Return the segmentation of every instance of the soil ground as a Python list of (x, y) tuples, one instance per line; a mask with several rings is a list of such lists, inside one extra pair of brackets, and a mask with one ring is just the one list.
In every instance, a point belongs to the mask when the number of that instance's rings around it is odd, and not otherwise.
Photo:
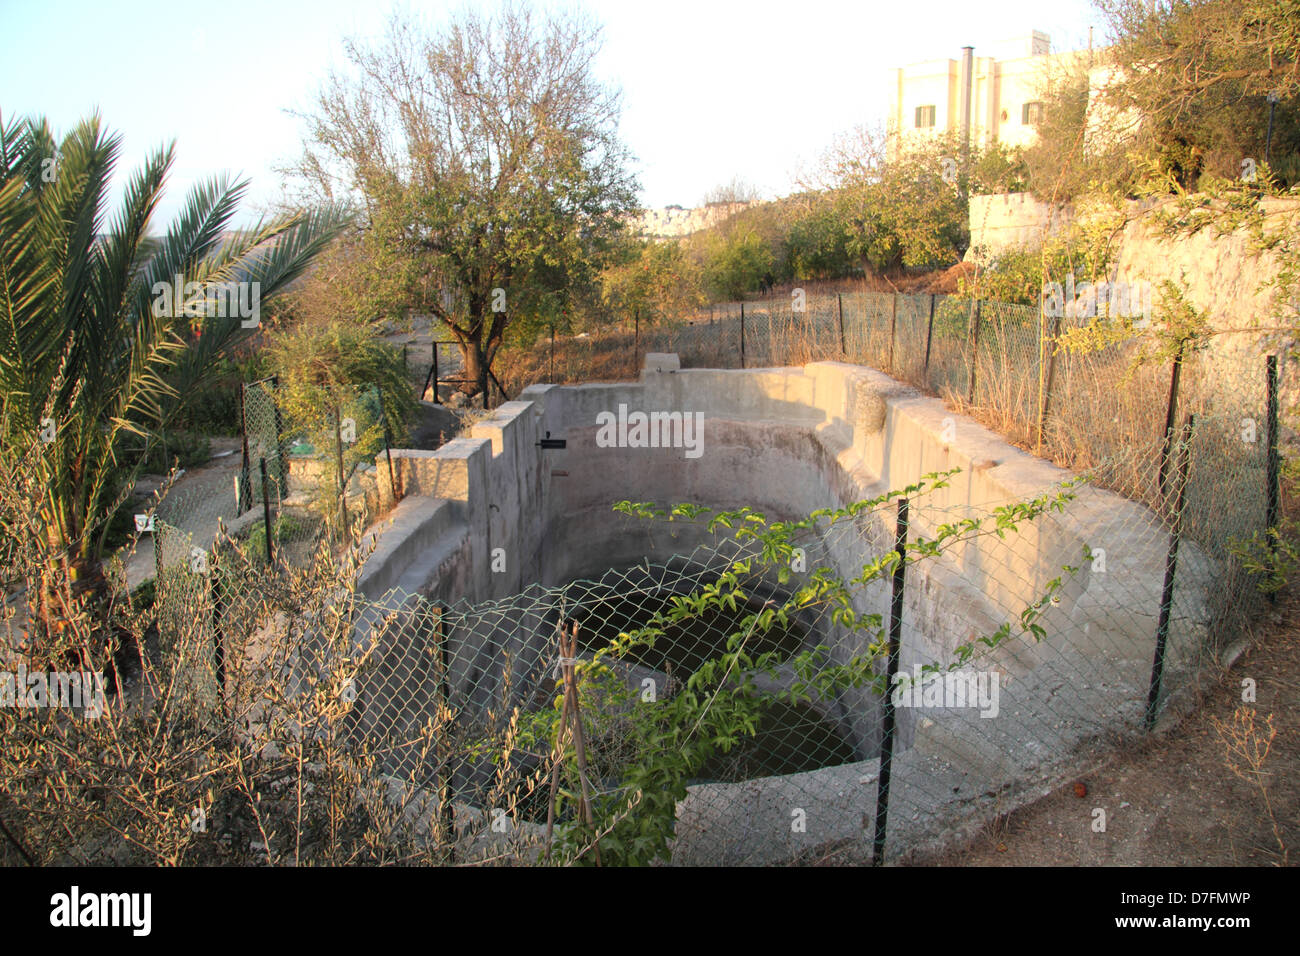
[[(1145, 746), (1116, 755), (1110, 763), (1032, 804), (999, 818), (966, 848), (912, 861), (921, 865), (976, 866), (1228, 866), (1293, 865), (1300, 856), (1300, 596), (1280, 597), (1276, 613), (1259, 625), (1252, 644), (1231, 667), (1210, 684), (1199, 707), (1176, 726), (1153, 735)], [(1225, 738), (1246, 710), (1253, 711), (1256, 744), (1270, 722), (1276, 734), (1257, 774), (1247, 761), (1231, 755)], [(1243, 680), (1255, 681), (1256, 702), (1243, 704)], [(1106, 831), (1093, 831), (1094, 808), (1105, 809)], [(1243, 773), (1238, 776), (1229, 767), (1230, 759)]]

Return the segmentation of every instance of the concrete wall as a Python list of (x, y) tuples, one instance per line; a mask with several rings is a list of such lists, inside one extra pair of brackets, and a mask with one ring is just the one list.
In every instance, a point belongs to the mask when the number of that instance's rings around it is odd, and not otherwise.
[(971, 244), (966, 259), (995, 255), (1012, 247), (1038, 248), (1047, 236), (1057, 233), (1072, 220), (1072, 212), (1068, 207), (1063, 210), (1036, 199), (1029, 193), (1010, 193), (1008, 194), (972, 195), (969, 199), (969, 225), (971, 236)]
[[(926, 495), (914, 508), (913, 527), (923, 533), (954, 517), (1043, 494), (1069, 474), (1008, 444), (976, 422), (952, 414), (940, 403), (869, 369), (830, 362), (789, 369), (645, 372), (640, 383), (533, 388), (437, 452), (393, 451), (395, 466), (408, 496), (375, 535), (376, 548), (361, 571), (360, 590), (373, 600), (395, 586), (445, 602), (491, 600), (519, 592), (534, 581), (549, 587), (695, 547), (697, 538), (666, 539), (662, 531), (614, 515), (614, 501), (692, 502), (722, 509), (748, 505), (775, 518), (799, 518), (820, 507), (836, 507), (914, 482), (923, 475), (958, 468), (948, 487)], [(1085, 543), (1097, 547), (1099, 529), (1151, 528), (1155, 519), (1136, 503), (1087, 487), (1064, 516), (1020, 528), (1014, 548), (1001, 541), (974, 541), (951, 548), (943, 566), (991, 608), (1007, 611), (1032, 603), (1065, 565), (1080, 565)], [(630, 410), (704, 412), (704, 451), (695, 460), (672, 448), (609, 449), (596, 446), (598, 413)], [(1119, 549), (1124, 558), (1160, 577), (1162, 543)], [(936, 622), (927, 636), (937, 653), (951, 651), (950, 639)], [(1084, 567), (1066, 590), (1077, 597), (1090, 588), (1090, 570)], [(565, 449), (541, 449), (539, 439), (546, 433), (566, 439)], [(1147, 634), (1131, 635), (1140, 646)]]
[[(534, 386), (437, 452), (393, 451), (406, 498), (372, 536), (375, 549), (360, 572), (359, 590), (385, 608), (403, 607), (412, 593), (443, 602), (485, 602), (683, 553), (708, 543), (698, 527), (642, 523), (613, 513), (614, 501), (691, 502), (715, 508), (749, 506), (773, 519), (798, 519), (821, 507), (839, 507), (915, 482), (928, 473), (961, 469), (947, 487), (915, 500), (911, 536), (932, 535), (942, 525), (1054, 490), (1069, 474), (1008, 444), (990, 431), (876, 371), (840, 363), (762, 370), (681, 370), (661, 356), (649, 356), (639, 383)], [(1064, 513), (1024, 524), (1006, 538), (984, 535), (910, 567), (903, 623), (903, 667), (952, 660), (957, 646), (993, 632), (1041, 597), (1052, 578), (1066, 578), (1056, 604), (1045, 609), (1046, 641), (1017, 639), (973, 666), (996, 670), (1011, 682), (1001, 701), (1015, 721), (970, 720), (965, 712), (899, 710), (900, 745), (918, 774), (951, 773), (979, 793), (998, 792), (1063, 755), (1121, 714), (1139, 720), (1152, 653), (1167, 537), (1156, 516), (1113, 493), (1083, 487)], [(529, 598), (450, 627), (451, 671), (458, 705), (483, 714), (526, 699), (542, 670), (558, 609)], [(598, 414), (631, 411), (703, 412), (703, 453), (693, 459), (681, 448), (602, 448), (596, 443)], [(893, 506), (847, 526), (823, 531), (809, 566), (824, 560), (848, 578), (891, 545)], [(1214, 570), (1191, 546), (1184, 546), (1170, 667), (1186, 666), (1205, 635), (1205, 593)], [(820, 707), (863, 762), (879, 754), (878, 700), (865, 688)], [(808, 640), (828, 644), (842, 662), (864, 651), (872, 636), (820, 623)], [(889, 584), (880, 580), (857, 597), (860, 613), (887, 613)], [(486, 679), (509, 660), (513, 671), (510, 700), (496, 699), (497, 685)], [(370, 694), (370, 727), (394, 719), (393, 704)], [(1099, 574), (1083, 559), (1084, 545), (1107, 549), (1107, 569)], [(400, 706), (415, 713), (429, 701), (408, 693)], [(567, 443), (564, 449), (543, 449), (538, 442), (548, 434)], [(388, 646), (385, 655), (422, 654), (423, 648)], [(1071, 721), (1061, 720), (1064, 699), (1069, 698)], [(1075, 683), (1070, 694), (1056, 696), (1064, 681)], [(955, 800), (959, 785), (933, 807)]]
[[(1243, 228), (1221, 236), (1212, 228), (1178, 239), (1165, 238), (1151, 215), (1171, 202), (1155, 203), (1130, 202), (1125, 209), (1125, 223), (1115, 239), (1112, 277), (1132, 284), (1149, 283), (1158, 320), (1162, 298), (1159, 286), (1168, 279), (1184, 289), (1190, 303), (1207, 313), (1213, 327), (1221, 331), (1281, 326), (1280, 315), (1294, 315), (1295, 304), (1280, 302), (1270, 286), (1280, 267), (1274, 253), (1260, 252), (1248, 230)], [(1062, 232), (1082, 214), (1069, 207), (1057, 210), (1025, 193), (970, 197), (971, 248), (967, 258), (992, 255), (1012, 247), (1038, 248), (1048, 234)], [(1277, 336), (1241, 333), (1211, 337), (1211, 348), (1224, 354), (1259, 355), (1263, 347), (1277, 348)], [(1273, 198), (1264, 200), (1268, 232), (1300, 229), (1300, 200)]]

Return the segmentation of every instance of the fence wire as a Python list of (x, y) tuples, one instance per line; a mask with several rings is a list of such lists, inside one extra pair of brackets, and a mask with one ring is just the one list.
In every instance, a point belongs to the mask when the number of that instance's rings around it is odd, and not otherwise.
[[(799, 564), (777, 563), (756, 541), (726, 533), (692, 552), (490, 602), (446, 606), (400, 591), (369, 601), (346, 585), (312, 589), (303, 582), (355, 559), (348, 521), (401, 495), (375, 461), (384, 451), (382, 412), (376, 394), (296, 417), (279, 408), (274, 382), (255, 383), (244, 392), (249, 466), (242, 478), (244, 523), (207, 548), (161, 513), (155, 533), (160, 635), (193, 702), (256, 744), (304, 733), (335, 735), (374, 787), (362, 795), (370, 813), (400, 816), (401, 829), (452, 862), (588, 861), (729, 864), (887, 861), (949, 844), (1141, 735), (1247, 625), (1262, 601), (1240, 553), (1266, 526), (1269, 459), (1263, 362), (1191, 351), (1161, 365), (1135, 363), (1132, 343), (1078, 356), (1054, 346), (1067, 321), (1049, 328), (1035, 309), (945, 296), (860, 293), (718, 306), (692, 322), (636, 331), (635, 352), (677, 351), (686, 367), (768, 367), (838, 359), (869, 365), (927, 390), (1082, 476), (1061, 509), (1032, 514), (1004, 537), (989, 530), (1016, 502), (955, 505), (940, 489), (910, 499), (897, 647), (890, 645), (894, 577), (878, 564), (896, 548), (897, 500), (820, 521), (798, 540)], [(561, 342), (555, 364), (573, 376), (599, 359), (599, 341)], [(842, 601), (797, 599), (822, 573), (845, 584)], [(700, 598), (722, 584), (735, 605)], [(315, 721), (304, 718), (304, 700), (328, 713)], [(922, 544), (959, 528), (936, 552)], [(889, 682), (892, 655), (902, 680)]]
[[(553, 847), (581, 845), (577, 859), (641, 863), (655, 856), (668, 791), (667, 841), (657, 858), (679, 865), (889, 861), (944, 844), (1064, 781), (1115, 747), (1140, 736), (1173, 698), (1187, 691), (1253, 611), (1257, 597), (1232, 550), (1263, 524), (1263, 441), (1250, 441), (1235, 410), (1226, 416), (1203, 413), (1167, 452), (1160, 436), (1083, 468), (1080, 484), (1060, 487), (1061, 509), (1041, 505), (1001, 535), (996, 526), (1015, 501), (956, 506), (940, 488), (911, 497), (896, 652), (890, 644), (894, 574), (886, 558), (896, 548), (897, 499), (824, 517), (794, 539), (798, 561), (726, 529), (693, 552), (491, 602), (445, 606), (399, 591), (371, 601), (345, 587), (294, 606), (290, 569), (267, 570), (247, 548), (196, 549), (184, 534), (163, 527), (158, 552), (160, 606), (187, 609), (159, 626), (186, 635), (195, 698), (257, 740), (301, 719), (302, 701), (326, 688), (337, 718), (330, 727), (413, 831), (456, 862), (570, 860)], [(888, 299), (854, 304), (916, 327), (929, 308), (894, 310)], [(840, 330), (837, 313), (807, 332), (810, 344)], [(877, 811), (888, 807), (883, 856), (876, 836)], [(824, 575), (843, 584), (842, 593), (816, 589)], [(891, 650), (903, 680), (889, 683)], [(1176, 573), (1165, 575), (1177, 541)], [(719, 586), (722, 600), (700, 599)]]
[(1139, 361), (1141, 344), (1133, 340), (1083, 354), (1065, 350), (1060, 337), (1090, 320), (1082, 317), (1044, 318), (1037, 307), (945, 295), (860, 292), (716, 304), (663, 326), (642, 326), (633, 342), (623, 331), (610, 335), (607, 349), (600, 334), (559, 340), (553, 361), (541, 361), (532, 377), (511, 383), (517, 387), (537, 381), (572, 382), (598, 380), (612, 370), (623, 378), (637, 375), (636, 359), (648, 352), (677, 352), (684, 368), (758, 368), (802, 365), (814, 361), (842, 361), (869, 366), (945, 399), (957, 411), (975, 418), (1014, 443), (1067, 468), (1080, 471), (1124, 456), (1130, 448), (1163, 439), (1168, 423), (1179, 423), (1189, 414), (1208, 415), (1256, 429), (1260, 439), (1249, 449), (1238, 441), (1232, 449), (1262, 462), (1266, 378), (1264, 357), (1240, 350), (1188, 350), (1178, 358), (1172, 413), (1169, 408), (1175, 360)]

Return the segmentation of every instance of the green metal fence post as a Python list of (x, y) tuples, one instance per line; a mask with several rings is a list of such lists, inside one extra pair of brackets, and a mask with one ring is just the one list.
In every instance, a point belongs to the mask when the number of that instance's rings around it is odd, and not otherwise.
[(923, 380), (928, 387), (929, 381), (929, 373), (932, 339), (936, 307), (936, 294), (930, 293), (930, 301), (929, 314), (923, 370)]
[(898, 503), (895, 546), (897, 562), (893, 570), (889, 627), (889, 638), (885, 696), (882, 705), (882, 734), (875, 819), (872, 864), (877, 867), (883, 863), (886, 840), (891, 771), (895, 734), (895, 710), (893, 694), (901, 656), (901, 629), (904, 592), (909, 510), (908, 498), (899, 498)]
[(967, 403), (973, 405), (975, 393), (979, 337), (981, 321), (982, 307), (981, 301), (977, 299), (972, 299), (970, 326), (970, 343)]
[(1190, 414), (1182, 430), (1182, 438), (1179, 448), (1178, 486), (1169, 546), (1166, 557), (1165, 573), (1159, 610), (1156, 647), (1153, 660), (1145, 718), (1145, 726), (1149, 731), (1155, 723), (1165, 660), (1168, 634), (1171, 616), (1179, 546), (1182, 532), (1183, 514), (1190, 467), (1191, 443), (1196, 417)]

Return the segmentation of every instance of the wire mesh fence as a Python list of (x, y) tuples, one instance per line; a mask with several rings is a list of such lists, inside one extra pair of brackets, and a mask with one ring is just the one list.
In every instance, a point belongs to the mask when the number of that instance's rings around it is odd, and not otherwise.
[[(1059, 350), (1037, 310), (951, 297), (863, 293), (716, 308), (708, 321), (634, 332), (634, 351), (677, 351), (687, 366), (763, 367), (831, 358), (865, 363), (930, 390), (1079, 474), (1039, 500), (954, 505), (936, 479), (928, 489), (837, 508), (799, 525), (740, 517), (705, 547), (551, 588), (535, 585), (500, 601), (443, 605), (403, 591), (368, 600), (345, 580), (304, 602), (303, 574), (361, 561), (349, 522), (402, 495), (384, 464), (382, 405), (372, 393), (296, 419), (277, 406), (275, 382), (253, 383), (244, 396), (249, 468), (240, 477), (245, 523), (210, 546), (160, 513), (155, 531), (160, 639), (194, 705), (258, 745), (309, 731), (339, 742), (355, 768), (368, 808), (441, 861), (763, 864), (796, 861), (882, 862), (945, 844), (1061, 781), (1149, 729), (1173, 698), (1186, 694), (1262, 603), (1241, 551), (1276, 518), (1276, 387), (1258, 363), (1189, 351), (1164, 366), (1134, 363), (1131, 343), (1080, 356)], [(593, 362), (599, 344), (587, 339), (565, 362)], [(329, 719), (306, 720), (307, 700)]]
[(511, 381), (512, 390), (534, 381), (577, 382), (608, 377), (634, 377), (646, 352), (677, 352), (684, 368), (751, 368), (798, 365), (813, 361), (843, 361), (866, 365), (946, 399), (955, 410), (973, 417), (1013, 442), (1068, 469), (1084, 469), (1123, 456), (1128, 448), (1164, 438), (1171, 427), (1190, 413), (1262, 427), (1266, 395), (1265, 356), (1188, 346), (1174, 358), (1144, 359), (1141, 341), (1132, 340), (1081, 353), (1063, 348), (1062, 335), (1091, 321), (1083, 316), (1048, 317), (1035, 307), (946, 295), (863, 292), (807, 296), (799, 295), (748, 302), (720, 303), (664, 326), (639, 327), (634, 338), (622, 330), (538, 345), (555, 351), (528, 376)]
[(160, 541), (186, 533), (194, 546), (204, 550), (223, 537), (265, 566), (301, 567), (310, 562), (323, 540), (336, 549), (344, 546), (359, 521), (362, 525), (382, 515), (402, 497), (391, 461), (391, 431), (378, 387), (364, 388), (327, 408), (285, 409), (279, 397), (279, 383), (273, 378), (244, 385), (242, 414), (244, 426), (242, 463), (232, 474), (214, 473), (165, 493), (153, 508), (147, 502), (137, 521), (154, 532), (157, 576), (180, 561), (176, 548), (159, 548)]
[[(446, 861), (758, 864), (798, 861), (880, 862), (939, 845), (1063, 781), (1108, 750), (1145, 732), (1173, 697), (1188, 690), (1257, 601), (1231, 551), (1263, 524), (1262, 442), (1250, 442), (1236, 419), (1203, 415), (1183, 425), (1170, 449), (1161, 438), (1130, 446), (1033, 500), (956, 506), (938, 476), (919, 489), (828, 510), (802, 523), (740, 515), (710, 527), (715, 539), (694, 551), (554, 587), (533, 586), (500, 601), (446, 605), (397, 591), (372, 601), (344, 586), (305, 610), (290, 600), (292, 573), (226, 541), (204, 553), (182, 533), (161, 529), (159, 606), (187, 609), (159, 626), (184, 634), (196, 700), (253, 740), (300, 717), (307, 698), (337, 708), (329, 728), (407, 827)], [(714, 514), (628, 508), (624, 521), (709, 520)], [(1231, 501), (1251, 487), (1250, 503)]]

